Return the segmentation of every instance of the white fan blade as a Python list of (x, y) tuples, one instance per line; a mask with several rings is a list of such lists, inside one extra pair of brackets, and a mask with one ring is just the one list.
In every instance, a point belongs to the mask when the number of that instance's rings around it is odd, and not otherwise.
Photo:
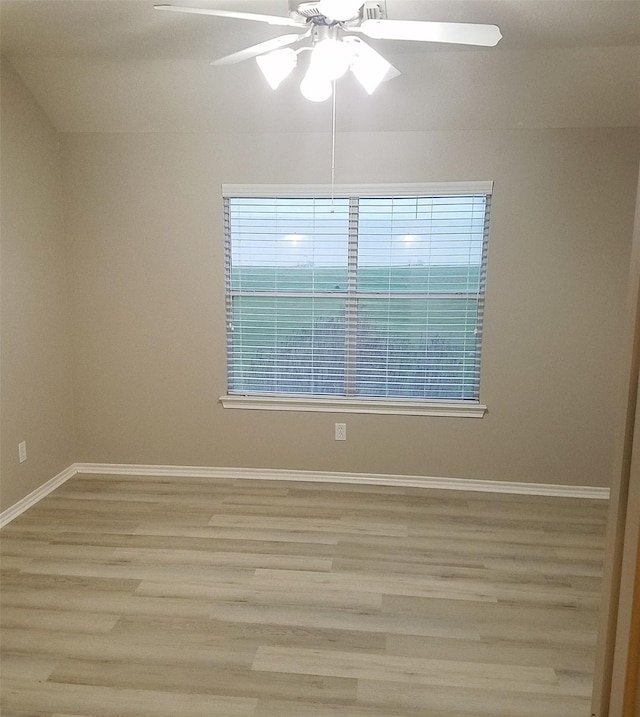
[(502, 37), (500, 30), (497, 26), (480, 24), (393, 20), (379, 19), (371, 19), (364, 21), (358, 29), (367, 36), (374, 39), (407, 40), (487, 46), (495, 46)]
[(211, 62), (210, 64), (215, 66), (220, 65), (225, 65), (237, 63), (277, 49), (285, 47), (294, 43), (302, 38), (306, 37), (308, 33), (300, 34), (287, 34), (258, 44), (244, 49)]
[(154, 5), (154, 9), (185, 13), (189, 13), (248, 20), (263, 22), (272, 25), (291, 27), (298, 27), (306, 25), (289, 17), (267, 15), (251, 13), (240, 12), (176, 6), (161, 4), (159, 5)]

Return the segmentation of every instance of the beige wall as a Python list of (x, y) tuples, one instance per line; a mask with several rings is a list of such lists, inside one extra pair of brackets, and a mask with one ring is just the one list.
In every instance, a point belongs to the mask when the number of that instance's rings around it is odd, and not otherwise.
[[(1, 509), (7, 508), (70, 465), (75, 455), (73, 427), (67, 269), (62, 220), (59, 146), (57, 133), (10, 65), (4, 59), (1, 63), (1, 338)], [(19, 464), (18, 443), (23, 440), (27, 442), (27, 461)]]
[(628, 298), (625, 314), (626, 330), (621, 353), (625, 380), (622, 382), (617, 413), (612, 479), (604, 563), (603, 587), (591, 709), (593, 717), (629, 717), (640, 714), (632, 705), (632, 691), (640, 686), (640, 679), (634, 684), (634, 671), (638, 671), (638, 658), (640, 654), (640, 522), (640, 398), (639, 390), (640, 368), (640, 181), (637, 190), (636, 211), (628, 286)]
[[(78, 461), (282, 468), (443, 476), (604, 486), (609, 483), (622, 334), (640, 140), (637, 129), (371, 133), (339, 134), (337, 145), (337, 182), (403, 182), (491, 179), (495, 182), (491, 229), (481, 398), (490, 408), (484, 419), (281, 413), (222, 409), (217, 399), (225, 390), (223, 245), (220, 185), (224, 182), (325, 182), (329, 179), (330, 141), (328, 134), (67, 134), (62, 137), (65, 220), (70, 242)], [(347, 420), (348, 441), (333, 441), (333, 422)]]
[[(337, 148), (338, 182), (397, 182), (491, 179), (495, 182), (490, 250), (481, 399), (490, 409), (483, 420), (223, 410), (217, 399), (225, 390), (223, 247), (220, 185), (224, 182), (326, 182), (329, 176), (330, 137), (326, 134), (63, 134), (60, 155), (57, 134), (8, 63), (2, 65), (2, 509), (12, 504), (75, 461), (282, 468), (462, 477), (606, 486), (610, 476), (623, 323), (640, 135), (637, 130), (531, 130), (339, 134)], [(348, 441), (333, 441), (333, 422), (347, 421)], [(18, 464), (17, 443), (27, 440), (29, 461)], [(66, 290), (67, 271), (71, 279), (71, 351)], [(74, 449), (73, 401), (75, 395), (77, 453)]]

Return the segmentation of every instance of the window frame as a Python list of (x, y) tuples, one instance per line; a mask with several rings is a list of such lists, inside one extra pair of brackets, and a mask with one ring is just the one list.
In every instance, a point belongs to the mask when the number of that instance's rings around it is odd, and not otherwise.
[[(479, 399), (409, 399), (378, 397), (343, 397), (281, 394), (233, 393), (228, 392), (219, 399), (224, 408), (235, 409), (381, 414), (426, 416), (483, 418), (488, 409)], [(493, 181), (466, 181), (460, 182), (381, 184), (302, 185), (276, 184), (222, 184), (222, 198), (249, 198), (253, 197), (286, 198), (362, 198), (440, 195), (445, 196), (485, 194), (490, 202), (493, 189)], [(229, 281), (230, 253), (230, 228), (225, 214), (224, 238), (225, 244), (225, 305), (228, 318), (231, 299), (231, 289)], [(224, 339), (228, 350), (228, 333)], [(482, 265), (487, 265), (485, 253)], [(227, 365), (227, 387), (229, 374)]]

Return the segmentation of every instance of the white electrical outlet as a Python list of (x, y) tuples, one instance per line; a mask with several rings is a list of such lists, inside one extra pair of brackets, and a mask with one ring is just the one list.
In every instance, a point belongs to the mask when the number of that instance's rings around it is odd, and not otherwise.
[(346, 423), (335, 423), (335, 440), (340, 441), (346, 441), (347, 435)]
[(26, 441), (21, 441), (18, 446), (19, 450), (19, 459), (20, 463), (27, 461)]

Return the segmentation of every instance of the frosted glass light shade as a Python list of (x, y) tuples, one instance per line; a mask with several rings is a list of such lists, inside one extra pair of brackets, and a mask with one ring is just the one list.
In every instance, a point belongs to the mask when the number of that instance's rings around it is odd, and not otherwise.
[(390, 70), (391, 66), (381, 55), (364, 43), (359, 42), (351, 63), (351, 69), (353, 73), (368, 94), (371, 95), (382, 81)]
[(312, 66), (329, 80), (333, 80), (337, 79), (345, 74), (349, 68), (352, 57), (352, 47), (348, 44), (342, 41), (331, 38), (327, 38), (317, 43), (313, 49), (310, 62)]
[(268, 83), (274, 90), (278, 88), (282, 81), (292, 72), (296, 65), (297, 61), (297, 54), (292, 48), (282, 48), (260, 56), (256, 57), (256, 61), (261, 71)]

